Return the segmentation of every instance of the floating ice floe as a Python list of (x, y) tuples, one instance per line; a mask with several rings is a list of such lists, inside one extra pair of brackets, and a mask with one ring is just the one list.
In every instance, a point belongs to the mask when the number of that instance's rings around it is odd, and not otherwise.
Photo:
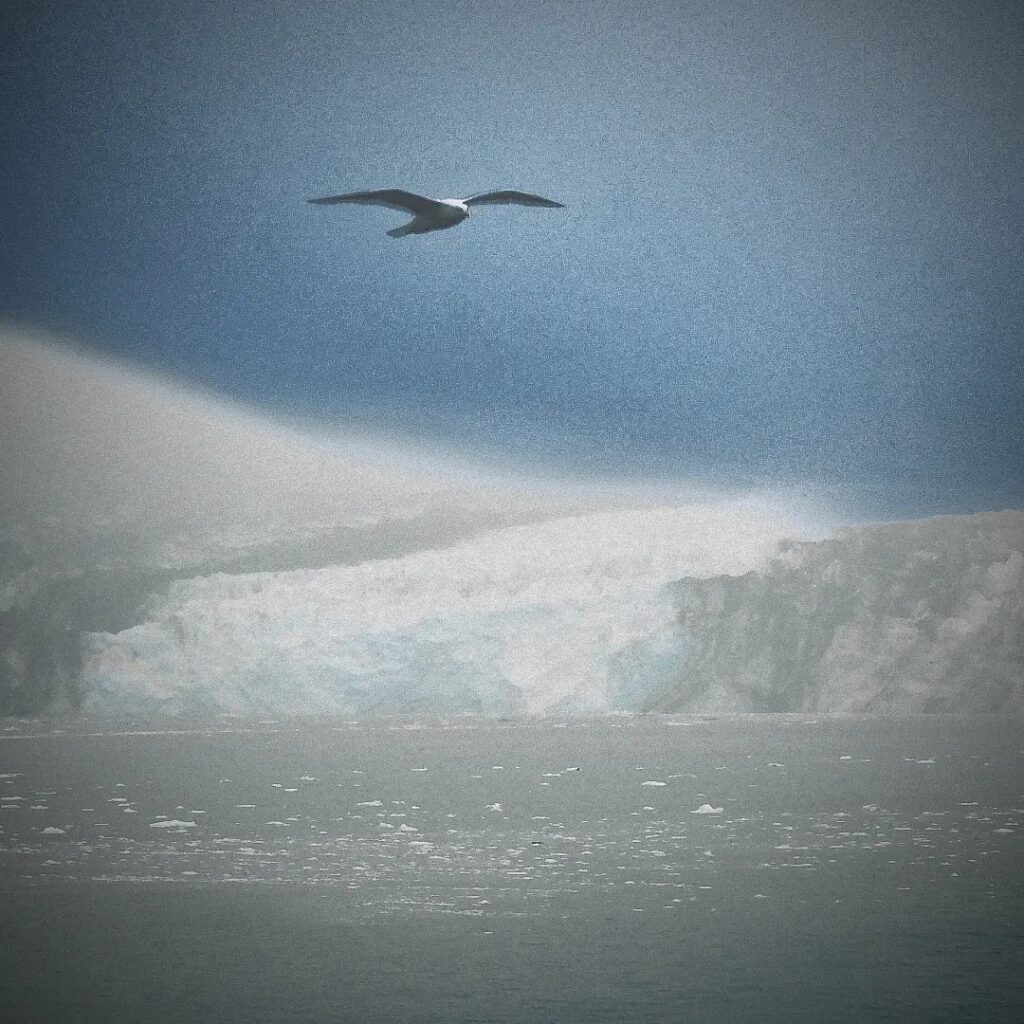
[(662, 781), (650, 780), (642, 782), (642, 786), (649, 787), (662, 787), (666, 786), (666, 783)]
[(174, 819), (165, 819), (150, 823), (149, 828), (192, 828), (196, 827), (196, 821)]
[(62, 835), (66, 834), (65, 830), (54, 826), (49, 826), (42, 830), (42, 835)]
[(705, 815), (717, 815), (723, 813), (724, 808), (720, 807), (715, 807), (707, 803), (705, 803), (690, 813)]
[(383, 806), (382, 800), (377, 800), (358, 802), (355, 806), (366, 807), (379, 807)]
[(488, 804), (486, 809), (492, 811), (497, 812), (501, 812), (503, 809), (501, 802), (497, 802), (489, 805)]

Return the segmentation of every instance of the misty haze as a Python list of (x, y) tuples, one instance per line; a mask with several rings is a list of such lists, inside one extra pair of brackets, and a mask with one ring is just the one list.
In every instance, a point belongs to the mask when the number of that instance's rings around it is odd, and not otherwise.
[(1024, 14), (1014, 2), (584, 0), (111, 3), (10, 0), (0, 6), (4, 59), (0, 290), (0, 1018), (4, 1023), (489, 1024), (1007, 1022), (1024, 1020), (1024, 377), (1022, 370)]

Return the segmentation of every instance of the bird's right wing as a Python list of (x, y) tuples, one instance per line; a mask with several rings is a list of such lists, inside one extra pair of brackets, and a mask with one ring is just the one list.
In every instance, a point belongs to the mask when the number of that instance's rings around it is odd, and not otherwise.
[(410, 212), (415, 215), (429, 215), (439, 209), (444, 210), (446, 206), (436, 200), (408, 191), (397, 189), (383, 189), (371, 191), (349, 193), (335, 196), (328, 196), (309, 199), (308, 203), (324, 205), (347, 203), (359, 203), (383, 206)]
[(512, 190), (500, 190), (474, 195), (463, 200), (467, 206), (483, 204), (513, 204), (554, 208), (563, 208), (564, 204), (555, 201), (538, 195)]

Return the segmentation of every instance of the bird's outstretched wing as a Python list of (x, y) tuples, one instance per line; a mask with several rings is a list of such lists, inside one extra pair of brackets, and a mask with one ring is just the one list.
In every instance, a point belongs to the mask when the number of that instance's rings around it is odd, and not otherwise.
[(371, 191), (356, 192), (333, 196), (318, 197), (307, 201), (311, 203), (325, 205), (347, 203), (360, 203), (384, 206), (410, 212), (416, 215), (429, 215), (437, 211), (446, 209), (445, 205), (431, 198), (400, 189), (383, 189)]
[(500, 190), (473, 195), (463, 200), (467, 206), (487, 204), (514, 204), (555, 208), (563, 208), (565, 205), (538, 195), (512, 190)]

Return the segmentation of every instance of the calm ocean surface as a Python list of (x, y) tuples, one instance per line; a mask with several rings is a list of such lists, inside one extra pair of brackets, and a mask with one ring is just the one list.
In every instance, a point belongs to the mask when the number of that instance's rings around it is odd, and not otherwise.
[(797, 715), (706, 720), (675, 717), (524, 724), (220, 723), (176, 730), (79, 721), (72, 724), (0, 723), (0, 1017), (3, 1021), (204, 1022), (820, 1022), (1024, 1020), (1024, 732), (1021, 721), (1004, 719), (817, 720)]

